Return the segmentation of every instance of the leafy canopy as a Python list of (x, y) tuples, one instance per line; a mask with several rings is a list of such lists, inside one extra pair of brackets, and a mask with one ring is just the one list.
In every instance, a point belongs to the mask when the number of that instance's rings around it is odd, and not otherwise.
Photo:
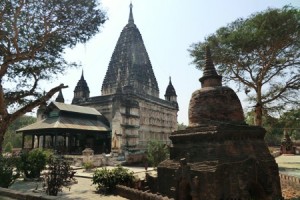
[(76, 63), (68, 63), (63, 57), (64, 50), (68, 47), (73, 47), (78, 43), (84, 43), (98, 32), (100, 25), (104, 23), (106, 19), (106, 14), (99, 7), (97, 0), (8, 0), (0, 2), (0, 114), (1, 118), (0, 131), (0, 147), (3, 140), (4, 133), (10, 123), (17, 118), (48, 100), (58, 91), (66, 86), (62, 84), (57, 86), (45, 93), (39, 85), (45, 81), (55, 78), (57, 74), (64, 73), (70, 67), (76, 66)]
[[(211, 49), (213, 60), (219, 71), (223, 76), (223, 80), (227, 82), (234, 82), (240, 90), (243, 89), (247, 95), (249, 103), (253, 105), (259, 105), (264, 109), (271, 111), (285, 108), (290, 104), (294, 105), (299, 103), (300, 74), (300, 10), (289, 6), (286, 6), (281, 9), (268, 9), (263, 12), (256, 13), (245, 19), (238, 19), (224, 27), (219, 28), (215, 33), (208, 36), (205, 41), (193, 44), (189, 50), (195, 64), (197, 68), (201, 69), (204, 65), (205, 46), (209, 45)], [(258, 112), (262, 113), (262, 109)]]

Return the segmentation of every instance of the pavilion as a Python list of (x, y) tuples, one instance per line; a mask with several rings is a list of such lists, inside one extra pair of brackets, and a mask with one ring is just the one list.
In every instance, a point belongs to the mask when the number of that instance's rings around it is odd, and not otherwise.
[[(93, 108), (67, 104), (60, 102), (51, 102), (48, 106), (44, 105), (40, 106), (37, 115), (37, 122), (17, 130), (18, 133), (22, 133), (22, 149), (31, 149), (35, 148), (52, 149), (59, 153), (66, 154), (81, 154), (85, 148), (89, 148), (93, 149), (95, 154), (105, 153), (109, 153), (111, 148), (111, 130), (107, 121), (103, 115), (94, 108)], [(58, 101), (58, 97), (56, 101)]]

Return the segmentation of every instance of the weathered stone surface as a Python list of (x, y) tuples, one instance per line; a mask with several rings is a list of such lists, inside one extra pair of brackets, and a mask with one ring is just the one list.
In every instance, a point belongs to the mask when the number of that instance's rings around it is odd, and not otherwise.
[(192, 95), (189, 106), (189, 127), (198, 126), (202, 124), (221, 122), (240, 123), (244, 123), (244, 118), (242, 108), (240, 101), (237, 96), (233, 90), (227, 87), (205, 87), (201, 89), (196, 91)]
[(186, 130), (176, 131), (171, 134), (170, 138), (172, 142), (172, 146), (170, 150), (170, 158), (159, 164), (158, 169), (158, 191), (163, 194), (179, 200), (191, 199), (195, 200), (202, 199), (216, 200), (223, 199), (254, 199), (269, 200), (282, 199), (278, 169), (278, 166), (270, 153), (264, 140), (265, 131), (262, 127), (245, 125), (241, 103), (232, 89), (221, 86), (221, 78), (215, 71), (211, 58), (209, 49), (207, 49), (206, 56), (206, 65), (204, 69), (203, 77), (200, 80), (203, 88), (193, 93), (190, 103), (189, 112), (189, 126)]
[[(144, 151), (147, 146), (147, 142), (151, 140), (158, 140), (166, 143), (170, 143), (169, 137), (171, 132), (177, 130), (177, 118), (178, 106), (176, 93), (171, 81), (166, 91), (165, 100), (159, 98), (159, 90), (149, 57), (147, 52), (141, 35), (137, 27), (134, 23), (132, 11), (132, 7), (130, 7), (130, 13), (128, 23), (123, 29), (121, 33), (111, 58), (102, 86), (102, 96), (91, 97), (87, 98), (83, 92), (78, 91), (76, 86), (74, 93), (73, 104), (94, 107), (106, 117), (112, 129), (112, 149), (114, 153), (135, 152)], [(78, 84), (83, 88), (84, 82), (82, 77)]]

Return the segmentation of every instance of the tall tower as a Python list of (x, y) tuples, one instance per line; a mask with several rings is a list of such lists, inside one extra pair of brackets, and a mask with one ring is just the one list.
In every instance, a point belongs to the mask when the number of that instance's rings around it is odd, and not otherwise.
[(119, 87), (130, 86), (132, 87), (134, 93), (147, 94), (152, 96), (159, 97), (159, 90), (158, 86), (152, 67), (149, 57), (147, 52), (141, 35), (139, 30), (135, 24), (132, 11), (133, 6), (130, 3), (130, 10), (128, 22), (126, 26), (123, 29), (118, 40), (111, 58), (104, 80), (102, 86), (102, 95), (106, 95), (115, 94)]

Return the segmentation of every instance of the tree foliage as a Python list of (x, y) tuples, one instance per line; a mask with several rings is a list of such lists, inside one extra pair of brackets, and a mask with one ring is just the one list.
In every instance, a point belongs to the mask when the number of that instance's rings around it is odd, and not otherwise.
[[(292, 140), (300, 140), (300, 110), (299, 108), (295, 108), (281, 114), (279, 117), (273, 117), (265, 113), (262, 119), (262, 126), (266, 129), (266, 133), (265, 140), (269, 145), (280, 145), (281, 141), (284, 136), (284, 132), (286, 132), (290, 135)], [(249, 111), (246, 115), (246, 122), (249, 124), (254, 125), (254, 113)]]
[(209, 45), (212, 52), (212, 56), (215, 64), (226, 82), (232, 82), (236, 83), (239, 89), (244, 90), (248, 97), (247, 100), (255, 107), (256, 113), (255, 117), (256, 121), (256, 125), (262, 125), (262, 120), (263, 110), (267, 110), (268, 113), (287, 108), (289, 104), (299, 104), (300, 72), (300, 10), (289, 6), (286, 6), (281, 9), (269, 9), (263, 12), (256, 13), (245, 19), (238, 19), (224, 27), (219, 28), (215, 33), (208, 36), (205, 41), (193, 44), (189, 50), (190, 54), (193, 58), (193, 62), (200, 70), (204, 65), (205, 46)]
[(188, 126), (183, 123), (177, 123), (177, 130), (185, 130), (187, 127)]
[(286, 112), (281, 115), (279, 120), (282, 125), (282, 127), (283, 125), (285, 132), (286, 130), (293, 140), (300, 140), (300, 108), (294, 108), (296, 109), (292, 109)]
[(57, 75), (63, 73), (70, 67), (76, 66), (76, 63), (67, 63), (63, 56), (65, 48), (69, 47), (73, 47), (78, 43), (84, 43), (99, 31), (100, 25), (104, 23), (106, 19), (106, 15), (99, 7), (97, 0), (9, 0), (0, 2), (0, 106), (0, 150), (3, 141), (3, 137), (8, 125), (17, 118), (48, 100), (58, 91), (66, 86), (61, 84), (51, 89), (47, 92), (44, 92), (40, 85), (43, 81), (48, 81)]
[(7, 143), (11, 143), (12, 147), (15, 148), (21, 148), (22, 144), (22, 136), (21, 134), (17, 134), (16, 131), (17, 130), (23, 127), (33, 123), (36, 122), (36, 118), (31, 116), (27, 116), (25, 115), (18, 118), (10, 124), (5, 134), (4, 139), (3, 146), (6, 146)]

